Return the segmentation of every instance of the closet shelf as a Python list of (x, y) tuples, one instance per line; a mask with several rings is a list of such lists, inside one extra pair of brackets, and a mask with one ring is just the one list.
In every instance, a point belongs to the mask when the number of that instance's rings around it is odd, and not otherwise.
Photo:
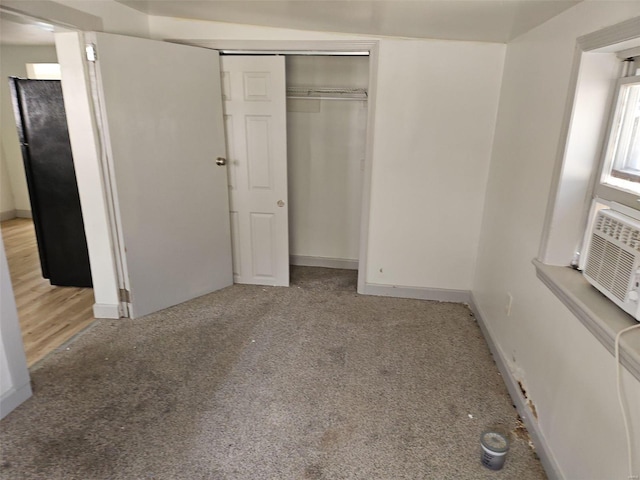
[(346, 88), (324, 87), (287, 87), (286, 92), (287, 98), (298, 99), (310, 99), (333, 100), (353, 100), (366, 101), (368, 96), (366, 88)]

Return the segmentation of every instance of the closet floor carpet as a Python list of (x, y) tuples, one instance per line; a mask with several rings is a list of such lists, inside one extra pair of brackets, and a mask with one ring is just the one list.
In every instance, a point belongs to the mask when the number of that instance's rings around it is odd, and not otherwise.
[[(35, 395), (0, 423), (2, 455), (0, 471), (1, 478), (94, 479), (507, 479), (542, 479), (546, 477), (528, 442), (511, 401), (474, 318), (465, 305), (356, 295), (356, 272), (292, 266), (292, 287), (286, 288), (237, 285), (137, 320), (100, 320), (72, 342), (45, 358), (31, 373)], [(508, 434), (512, 444), (503, 470), (495, 472), (481, 466), (479, 436), (489, 427)]]

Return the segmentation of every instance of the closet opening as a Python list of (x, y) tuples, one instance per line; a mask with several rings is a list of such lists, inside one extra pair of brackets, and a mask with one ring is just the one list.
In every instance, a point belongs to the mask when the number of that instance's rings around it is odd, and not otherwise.
[(291, 265), (357, 270), (360, 253), (360, 232), (363, 177), (365, 162), (368, 106), (367, 99), (369, 76), (369, 57), (362, 55), (313, 55), (287, 54), (286, 60), (287, 110), (286, 114), (287, 134), (287, 158), (289, 213), (289, 255)]
[[(223, 100), (225, 104), (225, 124), (229, 162), (230, 209), (235, 283), (288, 285), (289, 272), (281, 273), (293, 266), (323, 267), (359, 271), (361, 246), (362, 212), (368, 201), (363, 195), (367, 153), (368, 92), (371, 73), (369, 51), (292, 51), (221, 50)], [(248, 126), (237, 122), (242, 117), (253, 122), (256, 114), (271, 116), (270, 140), (259, 145), (257, 136), (251, 137)], [(250, 221), (242, 210), (257, 188), (262, 188), (263, 206), (253, 205), (263, 213), (249, 212)], [(286, 206), (286, 217), (282, 220), (280, 209), (270, 210), (266, 191), (278, 191), (278, 185), (284, 186), (277, 195), (279, 208)], [(272, 219), (270, 229), (260, 229), (256, 217)], [(275, 133), (279, 121), (283, 125), (282, 144)], [(278, 120), (277, 101), (282, 101), (282, 118)], [(284, 157), (276, 157), (274, 152), (281, 152), (279, 145), (287, 149)], [(258, 186), (258, 174), (271, 171)], [(283, 67), (282, 78), (276, 72), (278, 63)], [(250, 193), (242, 193), (246, 182)]]

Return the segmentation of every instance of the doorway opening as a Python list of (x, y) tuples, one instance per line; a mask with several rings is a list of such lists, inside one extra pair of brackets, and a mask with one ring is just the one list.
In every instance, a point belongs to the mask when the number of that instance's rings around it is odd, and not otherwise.
[[(65, 220), (68, 216), (67, 207), (57, 208), (59, 196), (70, 199), (69, 188), (75, 180), (70, 152), (65, 152), (59, 139), (61, 131), (66, 129), (60, 89), (60, 75), (54, 46), (19, 46), (3, 45), (1, 59), (3, 109), (2, 148), (2, 232), (28, 367), (32, 366), (49, 353), (62, 345), (94, 321), (92, 308), (94, 301), (84, 235), (84, 227), (80, 224), (72, 235)], [(69, 275), (75, 257), (82, 258), (83, 264), (78, 276)], [(84, 248), (74, 248), (67, 252), (68, 239), (80, 238)], [(9, 77), (19, 77), (10, 82), (21, 103), (12, 102)], [(28, 106), (35, 106), (41, 111), (40, 120), (32, 120), (35, 111)], [(60, 181), (60, 172), (70, 181)], [(76, 212), (82, 222), (78, 203)], [(13, 105), (19, 106), (17, 116)], [(77, 186), (75, 198), (77, 204)]]

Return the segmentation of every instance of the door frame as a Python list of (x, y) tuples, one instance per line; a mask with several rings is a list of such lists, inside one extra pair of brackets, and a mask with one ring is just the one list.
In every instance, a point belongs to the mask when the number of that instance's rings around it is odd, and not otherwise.
[(379, 48), (379, 40), (355, 40), (351, 41), (315, 40), (301, 41), (297, 40), (187, 40), (164, 39), (164, 41), (218, 50), (231, 51), (236, 51), (240, 54), (247, 51), (264, 53), (277, 52), (285, 55), (289, 52), (306, 52), (310, 55), (316, 53), (329, 52), (349, 53), (356, 52), (369, 52), (369, 76), (365, 154), (360, 215), (360, 232), (358, 262), (358, 274), (357, 293), (366, 294), (366, 284), (368, 256), (372, 171), (373, 159), (377, 83)]
[(56, 52), (61, 69), (62, 87), (83, 215), (88, 221), (84, 223), (92, 271), (95, 302), (93, 310), (96, 318), (118, 318), (127, 316), (126, 302), (121, 301), (121, 289), (125, 289), (126, 274), (121, 256), (121, 236), (118, 231), (116, 217), (118, 211), (112, 183), (112, 170), (106, 154), (104, 132), (99, 98), (91, 87), (95, 73), (93, 66), (89, 67), (84, 46), (91, 39), (82, 32), (55, 33)]

